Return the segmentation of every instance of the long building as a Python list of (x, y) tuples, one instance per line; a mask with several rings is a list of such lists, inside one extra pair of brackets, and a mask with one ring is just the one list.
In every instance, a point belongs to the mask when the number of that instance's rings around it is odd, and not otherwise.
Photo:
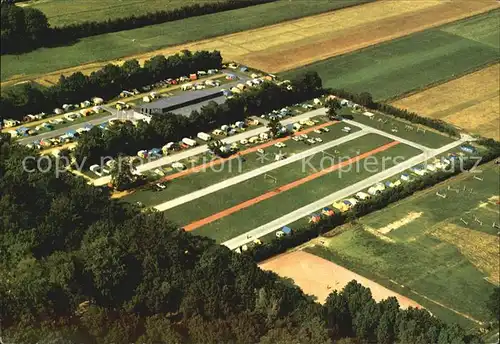
[(211, 89), (183, 92), (181, 95), (164, 98), (158, 100), (150, 103), (141, 104), (135, 108), (136, 111), (146, 115), (167, 113), (180, 108), (195, 104), (222, 96), (223, 92), (219, 89), (215, 88)]

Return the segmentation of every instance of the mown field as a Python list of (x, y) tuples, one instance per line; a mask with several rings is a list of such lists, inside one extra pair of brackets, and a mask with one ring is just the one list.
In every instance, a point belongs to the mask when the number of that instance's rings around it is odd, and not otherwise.
[(100, 21), (144, 14), (161, 10), (170, 10), (194, 4), (216, 2), (219, 0), (121, 0), (119, 1), (105, 0), (33, 0), (31, 1), (22, 3), (21, 6), (32, 7), (41, 10), (47, 17), (51, 26), (62, 26), (87, 21)]
[[(484, 180), (474, 179), (472, 174), (464, 174), (358, 220), (358, 225), (345, 227), (345, 231), (331, 238), (322, 238), (325, 246), (317, 245), (306, 250), (342, 265), (389, 288), (394, 289), (417, 301), (444, 320), (459, 321), (466, 325), (477, 325), (477, 321), (488, 321), (488, 316), (484, 304), (494, 287), (499, 284), (498, 239), (499, 228), (492, 227), (494, 220), (498, 224), (500, 214), (498, 192), (500, 172), (497, 165), (491, 163), (481, 167), (483, 173), (477, 175)], [(436, 192), (447, 195), (446, 199), (437, 196)], [(482, 222), (474, 222), (475, 216)]]
[[(375, 169), (370, 171), (364, 169), (361, 161), (361, 165), (352, 164), (349, 170), (339, 170), (322, 176), (256, 204), (194, 230), (195, 234), (208, 236), (220, 242), (224, 241), (255, 228), (300, 207), (305, 205), (376, 173)], [(261, 176), (253, 178), (241, 183), (171, 209), (166, 211), (169, 218), (183, 226), (239, 204), (307, 176), (322, 169), (333, 165), (332, 160), (324, 161), (322, 166), (323, 154), (317, 154), (309, 162), (318, 169), (312, 170), (301, 161), (277, 169), (268, 174), (277, 178), (277, 184)], [(337, 157), (353, 157), (357, 155), (377, 148), (392, 141), (384, 137), (372, 134), (368, 134), (331, 149), (326, 152)], [(382, 157), (400, 157), (407, 158), (419, 154), (419, 150), (400, 144), (372, 156), (382, 161)], [(394, 160), (384, 162), (386, 169), (398, 162)]]
[(498, 30), (498, 16), (500, 11), (495, 10), (488, 13), (437, 28), (428, 30), (348, 54), (336, 57), (283, 73), (282, 77), (291, 78), (300, 73), (311, 70), (317, 71), (322, 77), (325, 87), (342, 88), (355, 92), (369, 91), (377, 100), (389, 99), (427, 86), (441, 81), (451, 79), (499, 59), (500, 32)]
[(305, 1), (288, 1), (284, 0), (272, 3), (197, 17), (135, 29), (85, 38), (70, 46), (39, 49), (35, 51), (20, 55), (1, 55), (1, 80), (4, 81), (8, 78), (25, 75), (39, 75), (65, 68), (98, 61), (105, 61), (135, 54), (142, 53), (179, 44), (256, 28), (277, 23), (283, 21), (299, 18), (365, 2), (371, 0), (340, 0), (332, 2), (327, 0)]
[(495, 64), (491, 66), (476, 72), (395, 101), (393, 105), (410, 110), (429, 117), (440, 119), (453, 124), (470, 132), (500, 140), (500, 65)]
[[(260, 158), (260, 154), (255, 152), (244, 155), (245, 162), (242, 162), (237, 158), (227, 161), (220, 165), (187, 175), (173, 180), (169, 182), (165, 190), (158, 192), (153, 191), (147, 188), (140, 189), (133, 193), (122, 199), (129, 202), (140, 202), (147, 206), (154, 206), (167, 201), (209, 186), (240, 174), (245, 173), (273, 162), (270, 158), (263, 162)], [(264, 148), (267, 155), (271, 157), (280, 152), (287, 154), (289, 156), (304, 151), (313, 147), (307, 145), (302, 142), (296, 142), (290, 139), (285, 142), (286, 148), (278, 148), (273, 146)], [(335, 124), (328, 127), (330, 132), (321, 134), (309, 133), (308, 137), (319, 137), (323, 140), (323, 144), (346, 135), (342, 130), (342, 125)], [(188, 166), (197, 166), (211, 161), (211, 155), (207, 153), (181, 162)], [(356, 127), (352, 132), (359, 131)]]

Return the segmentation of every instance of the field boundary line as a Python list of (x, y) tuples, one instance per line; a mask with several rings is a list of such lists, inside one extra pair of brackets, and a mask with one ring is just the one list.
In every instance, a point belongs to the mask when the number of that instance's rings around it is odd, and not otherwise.
[(191, 223), (183, 227), (187, 231), (191, 231), (207, 224), (215, 221), (268, 199), (269, 199), (281, 193), (292, 189), (313, 180), (346, 166), (378, 153), (382, 152), (390, 148), (399, 144), (401, 142), (393, 141), (352, 158), (349, 159), (307, 176), (279, 187), (273, 190), (224, 210), (202, 219)]
[[(198, 172), (203, 169), (219, 165), (227, 161), (234, 160), (240, 156), (249, 154), (257, 151), (257, 150), (269, 147), (277, 143), (282, 142), (289, 141), (291, 138), (291, 136), (287, 136), (287, 137), (275, 139), (256, 146), (249, 148), (225, 158), (220, 158), (204, 164), (196, 166), (192, 168), (182, 171), (160, 178), (160, 182), (173, 180), (194, 173)], [(306, 129), (293, 134), (296, 135), (306, 134), (318, 129), (320, 129), (332, 125), (340, 123), (339, 121), (332, 121), (321, 124)]]
[(278, 74), (281, 74), (298, 69), (306, 68), (317, 63), (328, 60), (329, 59), (351, 54), (354, 53), (358, 53), (377, 46), (392, 43), (392, 42), (404, 39), (428, 30), (438, 30), (449, 25), (454, 25), (462, 21), (469, 20), (475, 17), (486, 15), (490, 13), (495, 11), (499, 11), (498, 7), (486, 11), (473, 13), (473, 14), (454, 21), (439, 24), (416, 31), (410, 33), (399, 37), (368, 45), (359, 49), (335, 55), (322, 59), (316, 60), (316, 61), (304, 64), (299, 67), (281, 70)]
[[(454, 75), (447, 78), (442, 79), (418, 88), (413, 89), (406, 92), (393, 97), (382, 100), (383, 102), (391, 104), (403, 99), (428, 90), (433, 88), (447, 83), (461, 78), (471, 74), (475, 73), (492, 66), (500, 63), (500, 58), (495, 59), (495, 60), (487, 62), (481, 65), (471, 68), (463, 72)], [(446, 122), (449, 124), (454, 126), (452, 123)]]
[(210, 194), (243, 182), (261, 175), (264, 174), (264, 176), (270, 172), (296, 162), (300, 160), (319, 153), (326, 149), (330, 149), (339, 145), (344, 144), (368, 134), (368, 133), (362, 130), (348, 136), (342, 137), (319, 146), (301, 152), (283, 160), (273, 162), (238, 175), (231, 177), (198, 190), (189, 193), (154, 206), (154, 208), (160, 211), (164, 211), (194, 200), (206, 196)]
[(410, 290), (411, 292), (439, 306), (449, 310), (456, 314), (461, 316), (478, 324), (482, 326), (484, 325), (484, 322), (482, 322), (478, 320), (467, 314), (458, 311), (445, 305), (426, 296), (411, 289)]

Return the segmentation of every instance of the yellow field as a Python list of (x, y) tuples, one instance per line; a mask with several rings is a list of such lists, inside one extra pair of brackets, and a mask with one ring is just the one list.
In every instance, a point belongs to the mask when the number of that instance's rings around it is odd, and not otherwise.
[[(499, 6), (492, 0), (458, 1), (424, 0), (417, 1), (409, 0), (384, 0), (269, 26), (159, 50), (148, 53), (107, 62), (89, 64), (58, 71), (39, 78), (38, 82), (45, 84), (56, 82), (61, 74), (68, 74), (78, 71), (89, 73), (103, 66), (109, 62), (120, 63), (129, 58), (135, 58), (142, 61), (158, 54), (170, 55), (183, 49), (197, 50), (201, 49), (220, 50), (226, 60), (234, 60), (268, 72), (277, 72), (293, 68), (396, 38), (490, 10)], [(2, 83), (2, 87), (13, 82), (12, 80)], [(15, 82), (23, 81), (17, 78)], [(25, 79), (31, 79), (28, 75)]]
[(407, 109), (429, 117), (436, 118), (446, 121), (473, 133), (500, 140), (500, 115), (499, 111), (500, 103), (500, 65), (497, 64), (479, 71), (426, 90), (394, 102), (393, 105)]

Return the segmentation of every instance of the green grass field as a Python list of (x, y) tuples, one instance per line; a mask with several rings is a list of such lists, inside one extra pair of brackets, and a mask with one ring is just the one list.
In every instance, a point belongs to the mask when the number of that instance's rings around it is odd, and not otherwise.
[(2, 55), (0, 60), (2, 65), (1, 76), (2, 81), (16, 75), (38, 75), (91, 62), (111, 60), (125, 56), (142, 53), (183, 43), (260, 27), (302, 17), (316, 14), (370, 1), (368, 0), (344, 0), (330, 1), (326, 0), (304, 1), (295, 0), (292, 2), (284, 0), (277, 2), (197, 17), (135, 29), (85, 38), (73, 45), (69, 46), (50, 48), (44, 48), (21, 55)]
[[(456, 312), (462, 313), (480, 321), (488, 321), (488, 316), (484, 304), (494, 287), (495, 276), (498, 276), (498, 228), (492, 228), (492, 222), (499, 219), (498, 192), (500, 174), (498, 166), (490, 163), (482, 166), (481, 181), (474, 179), (472, 174), (462, 174), (452, 179), (358, 220), (359, 224), (355, 226), (346, 226), (346, 230), (340, 234), (325, 240), (325, 247), (307, 248), (308, 251), (331, 260), (420, 302), (425, 307), (444, 320), (453, 321), (459, 320), (464, 326), (475, 324)], [(474, 222), (473, 215), (482, 220), (484, 225)], [(436, 191), (447, 195), (446, 200), (437, 196)], [(448, 191), (448, 186), (461, 192)], [(466, 220), (468, 226), (461, 222), (460, 218)], [(411, 214), (418, 216), (412, 218)]]
[[(365, 178), (377, 172), (369, 172), (361, 167), (359, 171), (353, 166), (351, 171), (336, 171), (308, 182), (291, 190), (279, 194), (269, 199), (197, 229), (193, 233), (210, 237), (221, 242), (259, 226), (301, 206), (308, 204), (333, 192)], [(261, 176), (253, 178), (244, 182), (166, 211), (170, 218), (182, 225), (198, 220), (270, 191), (311, 174), (313, 171), (307, 167), (303, 168), (302, 161), (300, 161), (275, 170), (270, 174), (278, 179), (277, 184), (265, 179)], [(343, 157), (349, 156), (351, 157), (383, 145), (392, 140), (373, 134), (369, 134), (327, 151), (330, 154)], [(374, 155), (376, 158), (402, 156), (406, 158), (417, 155), (420, 151), (401, 144), (385, 151)], [(317, 154), (309, 162), (320, 170), (322, 154)], [(386, 168), (392, 166), (395, 162), (386, 162)], [(323, 168), (330, 166), (331, 162), (323, 164)]]
[(33, 0), (22, 4), (28, 7), (32, 7), (41, 10), (47, 17), (51, 26), (60, 26), (78, 23), (85, 21), (102, 21), (135, 15), (139, 15), (162, 10), (171, 10), (185, 6), (204, 3), (216, 2), (219, 0), (123, 0), (119, 1), (103, 0), (37, 0)]
[[(373, 120), (370, 119), (358, 111), (353, 111), (349, 108), (343, 108), (338, 113), (342, 115), (352, 115), (355, 121), (394, 135), (421, 144), (430, 148), (439, 148), (454, 141), (453, 139), (440, 133), (424, 127), (426, 129), (425, 133), (421, 131), (417, 131), (417, 125), (396, 118), (392, 116), (377, 112)], [(405, 125), (410, 125), (414, 130), (406, 130)]]
[(343, 88), (353, 92), (370, 92), (376, 100), (390, 99), (437, 82), (451, 79), (499, 59), (499, 45), (500, 39), (498, 27), (498, 16), (500, 11), (496, 10), (491, 12), (451, 24), (417, 33), (348, 54), (339, 56), (286, 72), (281, 75), (286, 78), (292, 78), (296, 75), (305, 71), (314, 70), (320, 74), (326, 87)]
[[(168, 183), (167, 189), (157, 192), (147, 189), (141, 189), (122, 199), (131, 202), (135, 202), (139, 201), (146, 206), (153, 206), (181, 196), (227, 179), (263, 166), (272, 162), (271, 160), (263, 162), (259, 159), (259, 154), (255, 152), (245, 155), (245, 160), (244, 164), (237, 159), (233, 159), (212, 169), (209, 168), (204, 171), (176, 179)], [(287, 146), (281, 149), (273, 146), (264, 149), (270, 158), (280, 151), (289, 155), (298, 153), (314, 147), (306, 145), (302, 142), (296, 142), (290, 139), (285, 142)], [(319, 137), (323, 139), (323, 144), (333, 140), (348, 135), (342, 131), (342, 126), (337, 124), (329, 126), (330, 132), (321, 134), (311, 133), (307, 135), (310, 137)], [(210, 155), (206, 154), (198, 157), (197, 162), (194, 166), (205, 161), (210, 161)], [(181, 161), (187, 166), (191, 166), (190, 161)], [(353, 132), (360, 130), (353, 127)]]

